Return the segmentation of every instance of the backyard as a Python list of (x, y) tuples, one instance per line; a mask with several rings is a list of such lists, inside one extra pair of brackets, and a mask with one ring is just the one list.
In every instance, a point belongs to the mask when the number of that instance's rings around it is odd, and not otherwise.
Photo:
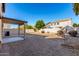
[[(28, 34), (27, 32), (26, 37), (26, 39), (25, 40), (17, 41), (16, 42), (3, 44), (4, 45), (0, 46), (0, 55), (7, 56), (5, 55), (14, 56), (74, 56), (79, 55), (79, 49), (75, 49), (64, 46), (60, 45), (66, 42), (65, 41), (63, 38), (46, 38), (46, 36), (42, 35), (32, 34)], [(76, 39), (78, 40), (78, 37), (74, 37), (76, 38), (72, 37), (73, 38), (75, 39), (72, 39), (72, 41)], [(67, 36), (66, 39), (68, 38)]]

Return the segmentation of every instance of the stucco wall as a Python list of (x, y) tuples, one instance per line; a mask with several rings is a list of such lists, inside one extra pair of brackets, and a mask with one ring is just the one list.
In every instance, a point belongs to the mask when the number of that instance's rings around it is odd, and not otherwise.
[(34, 32), (34, 29), (26, 29), (26, 33), (29, 33)]
[(71, 21), (60, 22), (59, 26), (64, 26), (62, 27), (68, 26), (72, 26), (72, 21), (70, 20)]
[(1, 29), (2, 23), (0, 18), (0, 41), (2, 41), (2, 27)]
[(0, 3), (0, 17), (2, 13), (2, 3)]
[(5, 23), (3, 25), (4, 30), (5, 29), (10, 29), (11, 28), (11, 24)]
[[(10, 36), (18, 36), (18, 29), (7, 29), (3, 30), (3, 35), (5, 38), (5, 34), (8, 30), (10, 32)], [(35, 31), (32, 29), (26, 29), (26, 33), (31, 33)], [(20, 35), (24, 35), (24, 30), (20, 30)]]

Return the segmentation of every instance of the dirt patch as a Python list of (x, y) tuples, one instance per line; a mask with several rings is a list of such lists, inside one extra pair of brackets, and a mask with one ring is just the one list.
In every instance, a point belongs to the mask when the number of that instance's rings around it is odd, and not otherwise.
[(59, 35), (58, 37), (56, 33), (45, 33), (35, 32), (31, 32), (33, 33), (29, 33), (27, 34), (32, 34), (36, 35), (45, 36), (47, 38), (64, 38), (60, 36)]

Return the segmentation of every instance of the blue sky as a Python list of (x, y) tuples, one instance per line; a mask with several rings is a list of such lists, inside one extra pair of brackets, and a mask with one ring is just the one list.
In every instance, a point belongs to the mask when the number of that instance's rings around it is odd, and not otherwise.
[(6, 6), (6, 11), (4, 15), (7, 17), (14, 18), (16, 19), (28, 21), (28, 24), (34, 25), (36, 21), (41, 19), (44, 20), (45, 23), (52, 22), (59, 19), (72, 18), (73, 22), (75, 23), (79, 23), (79, 16), (75, 16), (75, 15), (72, 9), (73, 9), (73, 4), (69, 3), (7, 3)]

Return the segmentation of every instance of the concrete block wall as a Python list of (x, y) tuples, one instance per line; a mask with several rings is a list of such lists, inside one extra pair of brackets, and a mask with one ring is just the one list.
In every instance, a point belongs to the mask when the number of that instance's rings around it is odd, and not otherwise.
[[(10, 36), (18, 36), (18, 30), (16, 29), (6, 29), (3, 31), (3, 35), (5, 38), (5, 34), (8, 30), (10, 32)], [(20, 30), (20, 35), (23, 35), (24, 33), (24, 31), (22, 30)]]

